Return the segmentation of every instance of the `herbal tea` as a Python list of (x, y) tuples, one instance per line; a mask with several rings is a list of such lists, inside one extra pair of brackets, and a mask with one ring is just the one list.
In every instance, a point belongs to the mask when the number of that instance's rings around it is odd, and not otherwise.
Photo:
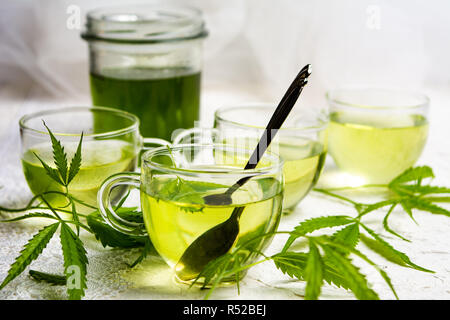
[(389, 115), (364, 117), (359, 115), (342, 112), (335, 112), (330, 115), (329, 136), (329, 150), (338, 167), (351, 174), (363, 177), (367, 183), (386, 183), (412, 165), (417, 161), (424, 147), (428, 133), (428, 121), (423, 115)]
[(90, 73), (91, 92), (94, 105), (114, 107), (130, 112), (138, 116), (141, 122), (140, 131), (144, 137), (156, 137), (171, 140), (171, 134), (175, 129), (192, 127), (199, 116), (200, 90), (200, 73), (184, 68), (171, 68), (161, 69), (132, 67), (134, 68), (120, 68), (102, 69), (100, 74)]
[[(284, 161), (283, 169), (284, 181), (284, 190), (283, 211), (286, 213), (292, 210), (307, 194), (316, 183), (323, 167), (326, 155), (325, 147), (322, 143), (305, 138), (297, 137), (281, 137), (278, 143), (278, 139), (269, 146), (268, 151), (278, 153)], [(225, 139), (223, 143), (230, 143), (244, 146), (251, 149), (257, 144), (257, 139), (249, 138), (239, 138), (237, 139)]]
[[(136, 164), (136, 149), (130, 144), (121, 140), (97, 140), (95, 141), (84, 141), (82, 147), (82, 163), (78, 173), (69, 186), (69, 191), (71, 195), (91, 205), (96, 206), (97, 192), (102, 182), (107, 178), (113, 174), (125, 171), (133, 171)], [(58, 191), (65, 192), (64, 187), (60, 185), (48, 176), (41, 163), (34, 154), (35, 153), (45, 162), (50, 166), (55, 167), (53, 159), (52, 145), (49, 143), (43, 143), (34, 146), (26, 151), (22, 157), (22, 162), (24, 174), (28, 184), (33, 194), (39, 194), (48, 191)], [(56, 194), (47, 194), (46, 199), (52, 205), (58, 207), (67, 205), (67, 200), (63, 197)], [(72, 158), (76, 151), (79, 142), (65, 142), (64, 147), (69, 160)]]
[[(168, 264), (172, 267), (178, 262), (184, 252), (195, 239), (213, 227), (223, 222), (229, 218), (234, 208), (238, 206), (246, 206), (239, 221), (240, 228), (236, 244), (242, 243), (246, 239), (252, 238), (258, 235), (276, 230), (279, 222), (279, 215), (281, 208), (282, 194), (279, 182), (275, 179), (271, 178), (252, 179), (232, 194), (233, 205), (204, 205), (203, 196), (224, 193), (230, 186), (198, 181), (185, 180), (175, 177), (168, 178), (166, 174), (163, 178), (154, 177), (148, 190), (141, 189), (141, 203), (145, 224), (155, 248)], [(255, 242), (254, 250), (261, 250), (269, 243), (265, 240)], [(250, 254), (246, 259), (250, 258)]]

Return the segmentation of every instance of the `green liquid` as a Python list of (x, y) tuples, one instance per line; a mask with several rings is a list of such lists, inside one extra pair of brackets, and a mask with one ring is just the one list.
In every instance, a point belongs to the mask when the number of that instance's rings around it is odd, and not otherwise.
[(176, 129), (193, 127), (199, 115), (200, 91), (200, 73), (181, 68), (165, 69), (135, 68), (118, 68), (101, 70), (101, 74), (90, 73), (90, 80), (92, 100), (94, 105), (118, 108), (137, 115), (141, 121), (140, 132), (145, 137), (156, 137), (171, 140), (171, 134)]
[(413, 166), (419, 157), (425, 145), (428, 133), (428, 123), (425, 117), (418, 115), (400, 115), (364, 118), (360, 116), (335, 112), (330, 115), (329, 136), (329, 147), (330, 153), (339, 168), (353, 175), (361, 177), (368, 183), (386, 183), (409, 167)]
[(318, 180), (324, 164), (326, 153), (324, 147), (321, 143), (309, 140), (302, 140), (303, 144), (299, 141), (288, 143), (279, 143), (279, 154), (284, 160), (283, 172), (285, 184), (285, 193), (283, 203), (283, 210), (289, 212), (305, 197)]
[[(284, 161), (283, 169), (284, 183), (284, 189), (283, 210), (286, 214), (293, 210), (298, 203), (302, 200), (316, 183), (319, 177), (323, 167), (326, 155), (325, 147), (322, 143), (299, 137), (291, 138), (284, 137), (279, 140), (281, 142), (274, 141), (267, 150), (274, 153), (279, 154)], [(253, 150), (257, 143), (257, 139), (249, 138), (239, 138), (237, 139), (228, 139), (224, 140), (225, 143), (241, 145)]]
[[(118, 140), (108, 140), (102, 141), (87, 141), (83, 142), (82, 151), (82, 164), (78, 173), (69, 185), (69, 193), (75, 197), (93, 206), (97, 206), (97, 192), (102, 182), (107, 178), (113, 174), (126, 171), (133, 171), (136, 164), (136, 152), (134, 147), (128, 143)], [(48, 176), (45, 170), (40, 162), (33, 153), (36, 153), (45, 162), (52, 167), (56, 168), (54, 164), (51, 143), (44, 143), (35, 146), (24, 153), (22, 157), (22, 164), (25, 177), (28, 184), (33, 194), (38, 194), (49, 191), (56, 191), (65, 192), (64, 187), (57, 183)], [(63, 196), (55, 194), (49, 194), (44, 197), (52, 206), (59, 207), (67, 205), (67, 201)], [(70, 160), (75, 152), (78, 144), (76, 141), (69, 143), (64, 143), (65, 150), (68, 155), (68, 160), (70, 165)]]
[[(221, 206), (204, 205), (202, 198), (210, 194), (224, 193), (228, 187), (197, 181), (187, 181), (189, 187), (179, 189), (170, 198), (166, 192), (157, 190), (174, 182), (175, 178), (160, 178), (160, 181), (153, 181), (151, 190), (141, 190), (141, 203), (145, 225), (155, 248), (168, 264), (172, 267), (177, 263), (188, 246), (198, 237), (205, 232), (228, 219), (235, 207), (245, 205), (245, 208), (239, 220), (240, 229), (236, 245), (242, 244), (245, 240), (267, 232), (275, 231), (278, 226), (281, 209), (282, 192), (279, 182), (272, 178), (252, 179), (232, 194), (233, 205)], [(259, 241), (255, 241), (253, 249), (261, 250), (269, 243), (268, 239)], [(247, 253), (246, 261), (251, 260), (251, 254)]]

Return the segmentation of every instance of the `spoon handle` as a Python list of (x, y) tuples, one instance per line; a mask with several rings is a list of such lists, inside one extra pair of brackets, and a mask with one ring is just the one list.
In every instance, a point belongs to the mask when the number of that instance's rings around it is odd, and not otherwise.
[(307, 84), (307, 79), (311, 73), (311, 64), (304, 66), (293, 81), (278, 105), (274, 113), (268, 123), (259, 142), (244, 169), (254, 169), (257, 165), (260, 159), (273, 139), (295, 104), (303, 88)]
[[(301, 69), (289, 87), (281, 100), (263, 132), (262, 136), (243, 170), (254, 169), (257, 165), (267, 148), (294, 106), (305, 85), (307, 84), (308, 80), (307, 80), (311, 73), (311, 65), (309, 64)], [(224, 193), (230, 195), (250, 179), (252, 177), (244, 177), (239, 180)]]

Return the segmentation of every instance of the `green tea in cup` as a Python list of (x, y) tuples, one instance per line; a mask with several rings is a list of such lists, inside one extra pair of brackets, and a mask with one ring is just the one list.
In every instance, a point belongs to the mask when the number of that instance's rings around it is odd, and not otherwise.
[[(282, 160), (276, 155), (266, 152), (257, 168), (252, 170), (243, 170), (245, 163), (244, 159), (248, 160), (252, 151), (218, 144), (187, 144), (177, 146), (156, 148), (143, 154), (140, 175), (132, 173), (124, 173), (115, 175), (103, 183), (98, 195), (100, 211), (106, 220), (120, 232), (137, 235), (148, 235), (157, 251), (170, 267), (174, 268), (188, 247), (201, 235), (229, 218), (236, 207), (244, 207), (239, 223), (239, 233), (233, 247), (238, 247), (248, 240), (276, 230), (279, 222), (283, 195)], [(110, 207), (110, 192), (116, 185), (128, 184), (140, 187), (140, 198), (144, 221), (143, 225), (121, 219)], [(227, 205), (214, 205), (205, 203), (204, 198), (209, 195), (223, 193), (242, 177), (251, 177), (249, 181), (232, 193), (232, 203)], [(272, 239), (272, 235), (252, 242), (241, 255), (240, 263), (251, 263), (257, 252), (265, 249)], [(194, 276), (177, 280), (189, 283), (194, 280)], [(226, 281), (236, 280), (234, 276), (224, 280)]]
[(100, 107), (73, 107), (39, 112), (27, 115), (20, 119), (20, 123), (22, 151), (21, 161), (26, 181), (34, 195), (43, 194), (46, 200), (54, 207), (62, 207), (67, 205), (67, 199), (63, 196), (52, 191), (65, 192), (65, 187), (50, 177), (42, 164), (41, 160), (51, 167), (56, 168), (50, 135), (43, 123), (50, 129), (55, 137), (60, 141), (69, 161), (75, 155), (82, 132), (83, 138), (81, 152), (81, 166), (78, 173), (68, 186), (68, 192), (74, 197), (94, 207), (96, 206), (97, 192), (102, 182), (108, 177), (116, 173), (126, 171), (132, 171), (136, 168), (138, 154), (141, 150), (144, 140), (139, 133), (139, 121), (136, 116), (119, 110)]
[(337, 166), (344, 172), (356, 177), (368, 184), (387, 183), (397, 175), (415, 164), (421, 154), (427, 139), (429, 127), (427, 115), (429, 104), (428, 97), (418, 94), (384, 89), (364, 88), (355, 88), (353, 89), (341, 89), (330, 91), (327, 95), (330, 107), (329, 144), (329, 151)]

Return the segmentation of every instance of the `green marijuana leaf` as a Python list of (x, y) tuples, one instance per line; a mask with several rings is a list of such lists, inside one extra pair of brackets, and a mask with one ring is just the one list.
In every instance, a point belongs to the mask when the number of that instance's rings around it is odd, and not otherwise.
[(377, 294), (373, 290), (369, 288), (367, 280), (364, 275), (359, 272), (359, 268), (353, 265), (350, 259), (336, 251), (331, 247), (327, 245), (323, 245), (322, 247), (327, 257), (333, 264), (342, 274), (345, 278), (351, 290), (354, 294), (357, 299), (366, 300), (378, 300), (379, 298)]
[(67, 290), (70, 300), (79, 300), (85, 295), (86, 283), (87, 266), (88, 262), (86, 252), (81, 241), (73, 231), (65, 223), (61, 223), (61, 228), (60, 237), (64, 260), (65, 275), (67, 280)]
[(33, 270), (29, 270), (29, 274), (34, 280), (46, 282), (55, 285), (66, 285), (66, 277), (64, 276), (51, 274)]
[(144, 246), (141, 251), (141, 253), (137, 259), (130, 265), (130, 268), (134, 268), (137, 264), (141, 263), (148, 255), (148, 254), (152, 252), (154, 253), (155, 251), (153, 245), (148, 237), (146, 237), (144, 241)]
[(64, 186), (67, 186), (68, 170), (67, 154), (65, 153), (64, 148), (61, 144), (56, 138), (51, 131), (47, 126), (43, 120), (43, 123), (47, 130), (51, 138), (53, 153), (54, 158), (54, 162), (57, 168), (62, 180)]
[(355, 248), (359, 240), (360, 235), (359, 232), (359, 224), (357, 223), (353, 223), (334, 233), (331, 237), (332, 240), (336, 242), (348, 246), (346, 247)]
[[(274, 262), (276, 267), (285, 274), (286, 274), (293, 278), (296, 278), (300, 280), (305, 280), (304, 276), (304, 272), (308, 255), (307, 253), (297, 252), (291, 252), (287, 251), (273, 255), (271, 258)], [(345, 289), (349, 289), (345, 279), (338, 270), (325, 259), (323, 259), (323, 277), (326, 282), (330, 284), (332, 283), (336, 285), (337, 287), (341, 287)]]
[(348, 224), (354, 221), (352, 217), (346, 216), (329, 216), (314, 218), (301, 222), (294, 230), (291, 234), (286, 243), (283, 249), (284, 252), (289, 248), (296, 239), (314, 231), (325, 228), (339, 226)]
[(68, 177), (67, 182), (67, 184), (69, 184), (77, 174), (79, 172), (81, 165), (82, 158), (81, 157), (81, 152), (83, 136), (82, 132), (81, 135), (79, 143), (76, 152), (72, 158), (70, 165)]
[(423, 179), (428, 178), (434, 178), (435, 176), (432, 169), (430, 167), (426, 166), (420, 166), (418, 167), (410, 168), (406, 170), (391, 181), (389, 184), (390, 187), (394, 187), (398, 185), (406, 183), (416, 181), (419, 185)]
[(407, 266), (421, 271), (434, 273), (434, 271), (429, 270), (419, 266), (415, 264), (403, 253), (395, 249), (387, 242), (381, 238), (382, 237), (364, 225), (362, 225), (365, 230), (372, 236), (375, 241), (370, 241), (370, 239), (361, 234), (361, 240), (369, 247), (376, 252), (381, 255), (388, 260), (403, 266)]
[[(108, 246), (111, 247), (127, 248), (138, 247), (144, 246), (147, 237), (142, 237), (127, 235), (118, 231), (114, 229), (108, 224), (104, 221), (102, 217), (98, 211), (95, 211), (87, 216), (87, 222), (89, 226), (93, 232), (97, 240), (101, 242), (104, 247)], [(134, 211), (135, 208), (120, 208), (115, 210), (118, 215), (123, 218), (129, 221), (131, 216), (135, 219), (135, 222), (142, 222), (142, 214)], [(140, 217), (140, 221), (136, 219), (136, 217)]]
[(323, 265), (321, 257), (318, 249), (315, 243), (311, 237), (309, 240), (309, 252), (304, 273), (306, 273), (304, 277), (306, 281), (305, 295), (305, 299), (310, 300), (317, 300), (320, 294), (323, 281)]
[(0, 289), (4, 288), (7, 284), (23, 272), (28, 265), (39, 256), (50, 240), (56, 231), (60, 223), (58, 222), (45, 227), (36, 234), (28, 242), (24, 247), (20, 254), (10, 268), (7, 276), (0, 285)]
[(62, 185), (63, 186), (65, 186), (65, 182), (62, 179), (58, 170), (55, 169), (46, 164), (37, 154), (33, 152), (33, 153), (43, 166), (48, 176), (58, 183)]

